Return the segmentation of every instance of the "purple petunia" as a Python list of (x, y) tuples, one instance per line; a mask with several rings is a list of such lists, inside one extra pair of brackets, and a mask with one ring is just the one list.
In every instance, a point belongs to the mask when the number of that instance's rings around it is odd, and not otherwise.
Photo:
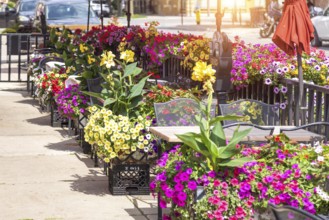
[(271, 85), (272, 84), (272, 80), (270, 78), (266, 78), (265, 81), (266, 86), (267, 85)]

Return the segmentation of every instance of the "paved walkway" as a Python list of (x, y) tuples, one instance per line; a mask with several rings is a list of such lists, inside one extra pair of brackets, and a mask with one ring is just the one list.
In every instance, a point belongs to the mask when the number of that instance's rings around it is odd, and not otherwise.
[(37, 101), (29, 97), (26, 91), (15, 90), (25, 88), (25, 84), (17, 85), (0, 83), (0, 207), (0, 220), (7, 220), (27, 219), (40, 220), (78, 219), (83, 220), (113, 220), (117, 219), (126, 220), (133, 219), (137, 220), (156, 219), (156, 200), (149, 196), (110, 196), (108, 189), (108, 181), (101, 168), (94, 168), (91, 160), (88, 155), (84, 155), (73, 137), (68, 137), (66, 129), (49, 127), (50, 119), (49, 113), (40, 112)]

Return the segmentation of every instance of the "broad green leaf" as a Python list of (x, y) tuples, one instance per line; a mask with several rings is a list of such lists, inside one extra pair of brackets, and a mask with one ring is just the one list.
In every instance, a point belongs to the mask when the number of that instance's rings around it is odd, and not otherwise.
[(126, 66), (124, 70), (124, 74), (123, 77), (125, 77), (132, 76), (132, 77), (136, 76), (142, 72), (142, 69), (137, 67), (137, 62), (133, 63), (132, 63)]
[(220, 121), (219, 121), (215, 123), (214, 127), (213, 127), (210, 135), (210, 139), (218, 146), (225, 146), (226, 144), (226, 138), (225, 133)]
[(186, 145), (190, 147), (194, 150), (205, 155), (207, 157), (211, 156), (210, 155), (210, 153), (206, 151), (204, 151), (200, 148), (204, 148), (203, 143), (200, 141), (198, 141), (200, 135), (192, 132), (186, 132), (188, 133), (177, 135), (179, 134), (175, 135)]
[(140, 105), (141, 104), (143, 100), (143, 96), (141, 95), (139, 96), (137, 96), (132, 99), (129, 107), (131, 109), (135, 108), (135, 107)]
[(82, 91), (82, 93), (90, 96), (98, 98), (103, 101), (104, 101), (104, 100), (100, 93), (90, 92), (86, 91)]
[(227, 159), (232, 157), (237, 154), (240, 150), (241, 149), (237, 149), (236, 146), (243, 138), (247, 136), (247, 134), (252, 130), (250, 129), (252, 128), (241, 131), (237, 131), (236, 129), (235, 133), (236, 135), (230, 141), (228, 145), (220, 148), (219, 151), (219, 158), (222, 159)]
[(112, 104), (116, 102), (117, 100), (113, 98), (109, 98), (104, 101), (104, 106), (107, 106)]
[(223, 161), (217, 164), (220, 166), (232, 167), (236, 167), (241, 166), (247, 162), (254, 161), (254, 158), (248, 157), (245, 157), (241, 158), (230, 160)]
[(200, 135), (202, 141), (210, 153), (212, 158), (217, 158), (219, 156), (218, 153), (217, 147), (216, 144), (211, 141), (205, 132), (201, 132)]
[(149, 76), (145, 77), (138, 82), (138, 84), (137, 84), (132, 87), (130, 95), (129, 94), (128, 98), (131, 99), (142, 94), (143, 89), (146, 81), (149, 77), (147, 77)]

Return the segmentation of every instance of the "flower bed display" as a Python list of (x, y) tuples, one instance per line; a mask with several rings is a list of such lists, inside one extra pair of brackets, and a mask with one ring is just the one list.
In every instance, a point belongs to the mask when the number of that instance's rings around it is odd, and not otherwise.
[[(245, 163), (242, 167), (232, 168), (223, 168), (216, 172), (209, 169), (201, 154), (188, 150), (184, 147), (177, 146), (162, 155), (158, 161), (155, 180), (151, 184), (151, 190), (161, 194), (160, 207), (165, 208), (172, 203), (170, 215), (163, 219), (182, 219), (192, 217), (196, 219), (218, 219), (228, 215), (230, 219), (249, 219), (255, 212), (262, 213), (266, 211), (268, 202), (277, 205), (289, 205), (303, 209), (313, 214), (320, 214), (329, 215), (329, 191), (325, 192), (325, 185), (329, 180), (329, 145), (319, 143), (314, 147), (292, 144), (286, 136), (282, 134), (274, 137), (269, 145), (257, 148), (244, 148), (240, 154), (246, 156), (250, 155), (255, 156), (255, 161)], [(203, 185), (206, 194), (199, 200), (195, 201), (194, 194), (198, 185)]]

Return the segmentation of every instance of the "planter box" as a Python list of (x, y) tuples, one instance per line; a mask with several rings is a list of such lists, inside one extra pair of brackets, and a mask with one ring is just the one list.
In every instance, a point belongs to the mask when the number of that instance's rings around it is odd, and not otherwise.
[(149, 186), (150, 182), (150, 168), (149, 164), (116, 164), (110, 163), (108, 169), (109, 186), (109, 190), (112, 195), (150, 195), (150, 190)]

